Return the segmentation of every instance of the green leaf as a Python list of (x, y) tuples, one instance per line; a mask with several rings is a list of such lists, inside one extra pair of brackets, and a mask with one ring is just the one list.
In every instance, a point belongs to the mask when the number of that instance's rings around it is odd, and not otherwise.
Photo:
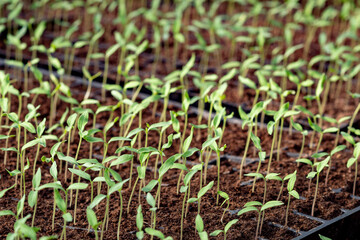
[(73, 113), (67, 120), (67, 124), (69, 128), (72, 128), (74, 125), (77, 117), (77, 113)]
[(184, 185), (187, 186), (188, 186), (189, 182), (190, 184), (191, 179), (198, 170), (196, 169), (194, 169), (192, 170), (186, 174), (183, 181), (184, 181)]
[(208, 240), (208, 236), (206, 231), (202, 231), (204, 232), (200, 232), (198, 233), (199, 235), (200, 240)]
[(68, 212), (66, 213), (65, 213), (62, 215), (63, 219), (67, 222), (72, 222), (73, 220), (72, 215)]
[(41, 186), (37, 189), (35, 190), (39, 191), (46, 188), (59, 189), (64, 190), (61, 185), (60, 182), (53, 182), (51, 183), (47, 183)]
[(82, 190), (86, 189), (88, 185), (89, 184), (83, 183), (74, 183), (68, 187), (67, 190), (73, 189)]
[(68, 156), (64, 156), (62, 153), (58, 152), (57, 155), (58, 158), (63, 161), (66, 161), (74, 165), (78, 165), (78, 164), (73, 157)]
[(35, 175), (32, 180), (32, 184), (34, 188), (35, 189), (36, 189), (40, 186), (41, 178), (41, 168), (38, 168), (38, 169)]
[(323, 240), (332, 240), (332, 239), (324, 236), (320, 234), (318, 234), (320, 239)]
[(192, 54), (191, 58), (189, 60), (183, 68), (180, 74), (180, 78), (184, 78), (185, 76), (190, 70), (194, 65), (195, 61), (195, 54)]
[(83, 132), (87, 123), (88, 123), (88, 112), (85, 112), (81, 114), (78, 121), (78, 128), (80, 132)]
[(353, 156), (358, 159), (360, 155), (360, 142), (358, 142), (355, 144), (354, 153), (353, 151)]
[(159, 231), (152, 228), (145, 228), (145, 232), (152, 236), (158, 237), (160, 239), (164, 239), (165, 237), (163, 233)]
[(308, 159), (303, 158), (301, 159), (297, 159), (296, 162), (307, 164), (311, 166), (314, 164)]
[(32, 133), (35, 133), (36, 132), (35, 128), (31, 123), (27, 122), (22, 122), (20, 125), (26, 129), (28, 131)]
[(284, 114), (288, 111), (289, 107), (289, 102), (288, 102), (284, 104), (283, 104), (279, 110), (279, 111), (276, 112), (274, 116), (274, 121), (277, 122), (279, 121), (281, 117), (283, 117)]
[(197, 199), (199, 198), (191, 198), (189, 199), (188, 199), (187, 203), (193, 203), (199, 200)]
[(176, 154), (174, 155), (169, 158), (164, 162), (159, 169), (159, 178), (160, 178), (173, 166), (174, 162), (180, 158), (181, 156), (180, 154)]
[(190, 135), (185, 139), (185, 140), (183, 144), (183, 152), (184, 154), (187, 150), (188, 151), (189, 148), (192, 141), (193, 136), (193, 132), (194, 128), (192, 126), (191, 131)]
[(55, 200), (56, 204), (60, 210), (64, 213), (66, 213), (67, 209), (66, 207), (66, 203), (62, 198), (58, 190), (56, 189), (54, 190)]
[(57, 169), (57, 165), (55, 161), (54, 161), (50, 168), (50, 174), (56, 181), (57, 179), (58, 172)]
[(254, 206), (248, 206), (250, 207), (246, 207), (239, 211), (239, 212), (236, 214), (240, 216), (241, 215), (248, 212), (253, 211), (259, 212), (259, 210)]
[(257, 89), (257, 87), (255, 83), (250, 79), (245, 77), (240, 76), (238, 77), (240, 82), (252, 89)]
[(208, 147), (212, 145), (219, 137), (213, 137), (215, 138), (210, 138), (205, 141), (202, 145), (202, 150), (201, 148), (202, 152), (204, 150)]
[(341, 132), (341, 134), (345, 140), (353, 145), (355, 145), (355, 141), (353, 137), (349, 134), (345, 132)]
[(321, 127), (315, 123), (312, 122), (310, 118), (308, 118), (308, 122), (311, 128), (315, 131), (321, 133), (322, 131)]
[(222, 230), (217, 230), (213, 231), (211, 234), (210, 232), (210, 236), (215, 237), (219, 235), (219, 234), (225, 232)]
[(203, 220), (199, 214), (197, 214), (195, 221), (196, 226), (196, 230), (199, 232), (203, 232), (204, 230), (204, 225)]
[(12, 211), (8, 210), (4, 210), (0, 211), (0, 217), (3, 216), (12, 215), (10, 216), (15, 216), (15, 215)]
[(311, 179), (315, 177), (317, 173), (318, 172), (313, 171), (311, 172), (307, 175), (307, 178)]
[(224, 231), (226, 234), (231, 227), (232, 226), (238, 222), (238, 219), (234, 219), (232, 220), (226, 224), (225, 229), (224, 227)]
[(130, 180), (128, 179), (125, 180), (120, 182), (118, 183), (117, 183), (110, 188), (109, 191), (109, 195), (110, 195), (116, 191), (121, 191), (124, 184)]
[(88, 207), (86, 210), (87, 220), (90, 225), (93, 229), (97, 229), (96, 228), (98, 224), (97, 218), (95, 213), (92, 209)]
[(94, 143), (103, 142), (103, 139), (97, 137), (89, 136), (91, 135), (88, 135), (84, 136), (84, 139), (89, 143)]
[(142, 208), (140, 204), (137, 209), (136, 221), (136, 225), (139, 230), (142, 230), (143, 226), (143, 219)]
[(142, 188), (142, 191), (146, 192), (150, 192), (158, 183), (158, 182), (159, 181), (154, 179), (150, 181), (146, 186)]
[(106, 198), (106, 195), (100, 194), (96, 196), (93, 200), (89, 206), (89, 208), (93, 209), (93, 208), (99, 204), (102, 200)]
[(87, 173), (81, 170), (73, 168), (69, 168), (68, 170), (73, 173), (79, 176), (84, 179), (89, 180), (87, 181), (91, 181), (91, 176)]
[(35, 205), (37, 201), (38, 197), (38, 192), (36, 191), (30, 191), (30, 193), (28, 195), (28, 203), (31, 208), (33, 208)]
[(336, 153), (341, 151), (345, 149), (346, 149), (346, 145), (339, 145), (333, 149), (330, 154), (332, 156)]
[(14, 185), (10, 187), (1, 191), (0, 192), (0, 200), (5, 194), (5, 193), (15, 187), (15, 185)]
[(322, 132), (325, 133), (334, 133), (338, 131), (338, 128), (336, 127), (331, 127), (326, 129)]
[(153, 208), (155, 208), (156, 202), (153, 196), (148, 192), (146, 196), (146, 200), (149, 205)]
[(261, 212), (269, 208), (272, 208), (278, 206), (285, 204), (284, 203), (280, 201), (270, 201), (266, 203), (261, 207), (260, 212)]
[(244, 174), (244, 176), (254, 177), (264, 179), (264, 176), (260, 173), (247, 173), (249, 174)]
[(277, 176), (280, 174), (276, 173), (270, 173), (266, 175), (265, 179), (268, 180), (275, 180), (282, 181), (281, 177)]
[(24, 147), (21, 148), (21, 152), (22, 152), (26, 149), (34, 146), (40, 142), (40, 139), (35, 139), (29, 142), (22, 146)]
[(350, 168), (357, 160), (357, 158), (353, 157), (351, 157), (347, 162), (347, 168)]
[(260, 138), (253, 134), (253, 132), (251, 132), (250, 135), (251, 139), (255, 146), (260, 152), (261, 150)]
[(106, 50), (105, 56), (108, 58), (112, 55), (119, 49), (120, 45), (121, 44), (116, 43), (118, 44), (115, 44)]
[(129, 154), (125, 154), (123, 155), (122, 155), (115, 160), (111, 162), (110, 167), (123, 164), (127, 162), (132, 160), (134, 156), (135, 155)]
[(128, 137), (112, 137), (108, 143), (119, 141), (130, 141), (132, 140)]
[(39, 40), (44, 31), (45, 31), (46, 27), (46, 23), (45, 21), (41, 21), (38, 25), (34, 31), (34, 39)]
[(204, 195), (206, 194), (206, 192), (212, 188), (214, 184), (214, 181), (211, 181), (210, 183), (201, 189), (200, 190), (197, 195), (198, 200), (199, 199)]
[(326, 80), (326, 75), (323, 73), (320, 78), (318, 84), (316, 88), (316, 92), (315, 93), (316, 97), (320, 98), (320, 96), (324, 88), (325, 78)]
[(297, 191), (293, 190), (289, 192), (290, 195), (297, 199), (301, 198), (300, 197)]

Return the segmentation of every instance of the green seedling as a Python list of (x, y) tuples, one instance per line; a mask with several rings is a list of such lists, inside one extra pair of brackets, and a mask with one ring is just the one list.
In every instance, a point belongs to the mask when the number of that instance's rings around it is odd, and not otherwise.
[(337, 146), (331, 151), (329, 157), (330, 155), (330, 159), (328, 165), (329, 165), (328, 168), (326, 175), (325, 182), (325, 186), (327, 186), (329, 178), (329, 174), (332, 166), (332, 157), (337, 153), (346, 149), (346, 145), (339, 145)]
[(288, 181), (287, 187), (288, 193), (288, 200), (285, 217), (285, 222), (284, 226), (287, 226), (289, 213), (290, 204), (291, 196), (292, 196), (297, 199), (299, 199), (299, 195), (297, 191), (295, 190), (294, 189), (295, 184), (296, 180), (296, 177), (297, 171), (295, 171), (291, 174), (287, 174), (289, 175), (285, 176), (284, 181)]
[(197, 193), (197, 197), (195, 198), (191, 198), (186, 202), (191, 203), (192, 203), (197, 201), (198, 203), (198, 214), (200, 214), (200, 207), (201, 197), (205, 195), (213, 186), (214, 185), (214, 181), (211, 181), (209, 184), (200, 189), (201, 190)]
[(358, 172), (358, 161), (360, 154), (360, 143), (354, 143), (353, 157), (350, 158), (347, 163), (347, 167), (350, 168), (355, 162), (355, 173), (353, 187), (353, 195), (355, 195), (356, 187), (356, 183)]
[[(270, 201), (263, 204), (257, 201), (252, 201), (245, 204), (243, 209), (238, 212), (237, 215), (239, 215), (239, 216), (247, 212), (254, 211), (258, 213), (258, 218), (256, 230), (255, 235), (255, 239), (258, 239), (258, 236), (261, 235), (261, 227), (263, 223), (263, 217), (261, 221), (261, 217), (265, 210), (271, 208), (283, 205), (283, 202), (279, 201)], [(259, 206), (260, 208), (260, 209), (258, 208)]]
[(180, 239), (182, 240), (183, 238), (183, 232), (184, 218), (185, 202), (186, 204), (187, 195), (188, 191), (190, 194), (190, 188), (191, 178), (196, 174), (200, 167), (201, 168), (203, 167), (200, 165), (196, 165), (186, 174), (183, 181), (184, 181), (184, 185), (182, 187), (181, 185), (180, 192), (183, 193), (184, 193), (183, 204), (182, 202), (181, 220)]
[[(294, 129), (300, 132), (301, 132), (302, 137), (302, 141), (301, 148), (299, 154), (299, 158), (302, 158), (303, 154), (303, 152), (305, 144), (306, 136), (308, 135), (308, 131), (303, 129), (304, 128), (300, 125), (302, 124), (296, 123), (292, 120), (294, 119), (291, 119), (292, 127), (293, 125)], [(299, 166), (299, 163), (298, 164)]]
[(221, 233), (225, 234), (224, 235), (224, 240), (226, 240), (226, 235), (230, 228), (238, 222), (238, 219), (234, 219), (230, 221), (225, 225), (224, 230), (216, 230), (211, 233), (210, 232), (210, 236), (215, 237), (219, 235)]
[[(319, 178), (320, 174), (326, 166), (327, 167), (330, 160), (330, 156), (328, 156), (323, 160), (319, 162), (316, 162), (316, 159), (320, 157), (322, 157), (328, 155), (327, 153), (320, 153), (322, 154), (317, 153), (313, 155), (312, 156), (314, 159), (314, 163), (312, 162), (308, 159), (297, 159), (296, 161), (310, 165), (312, 168), (312, 170), (307, 176), (310, 180), (316, 177), (316, 185), (315, 190), (312, 207), (311, 212), (311, 216), (314, 216), (314, 212), (315, 208), (316, 200), (318, 192)], [(309, 183), (309, 191), (310, 189), (310, 181)], [(315, 167), (315, 172), (314, 170)]]

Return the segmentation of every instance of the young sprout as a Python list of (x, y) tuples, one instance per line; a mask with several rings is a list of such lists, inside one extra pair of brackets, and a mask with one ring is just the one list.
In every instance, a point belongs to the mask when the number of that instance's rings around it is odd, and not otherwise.
[(278, 146), (277, 153), (277, 161), (281, 160), (280, 159), (281, 145), (281, 143), (283, 130), (284, 120), (285, 118), (290, 117), (292, 118), (295, 114), (296, 115), (300, 113), (300, 111), (292, 110), (287, 110), (283, 115), (281, 118), (280, 132), (279, 135), (277, 146)]
[[(310, 126), (314, 131), (319, 133), (320, 135), (317, 147), (315, 153), (318, 153), (319, 151), (320, 146), (323, 138), (323, 135), (326, 133), (333, 133), (338, 131), (338, 128), (334, 127), (331, 127), (324, 130), (322, 130), (320, 126), (315, 123), (312, 122), (310, 118), (308, 118), (308, 121)], [(315, 164), (316, 162), (316, 157), (315, 159)]]
[[(100, 76), (101, 74), (101, 72), (97, 72), (95, 75), (91, 76), (91, 75), (83, 66), (82, 70), (83, 74), (86, 78), (88, 81), (88, 86), (86, 92), (84, 96), (84, 100), (83, 101), (87, 100), (90, 97), (92, 84), (93, 80)], [(103, 86), (105, 87), (105, 85), (103, 82)], [(104, 89), (103, 91), (105, 91)]]
[(230, 198), (228, 194), (222, 191), (218, 191), (217, 194), (221, 196), (223, 199), (224, 197), (224, 200), (220, 206), (221, 208), (226, 202), (227, 204), (227, 205), (223, 212), (221, 219), (221, 222), (223, 222), (223, 218), (225, 214), (225, 213), (228, 209), (230, 204)]
[(216, 230), (211, 233), (210, 232), (210, 236), (215, 237), (219, 235), (221, 233), (225, 234), (224, 235), (224, 240), (226, 240), (226, 235), (228, 231), (233, 225), (237, 223), (239, 219), (234, 219), (230, 221), (225, 225), (224, 230)]
[[(311, 156), (314, 158), (314, 163), (312, 162), (308, 159), (297, 159), (296, 161), (310, 165), (312, 167), (312, 171), (306, 176), (310, 179), (310, 182), (316, 175), (316, 186), (313, 201), (311, 212), (311, 216), (314, 216), (314, 212), (316, 201), (317, 196), (318, 192), (319, 178), (320, 174), (325, 167), (328, 167), (328, 164), (330, 160), (330, 156), (327, 156), (324, 161), (316, 162), (316, 160), (317, 158), (322, 157), (328, 155), (327, 153), (323, 153), (321, 154), (317, 153)], [(314, 167), (316, 167), (316, 168), (314, 172)]]
[[(3, 210), (5, 211), (0, 211), (0, 216), (10, 215), (15, 216), (16, 220), (14, 224), (14, 232), (12, 233), (8, 233), (7, 237), (5, 238), (10, 240), (13, 239), (25, 239), (27, 238), (32, 240), (36, 240), (37, 238), (36, 234), (37, 228), (28, 226), (26, 223), (31, 216), (30, 214), (25, 217), (21, 218), (20, 218), (11, 211), (9, 210)], [(24, 197), (19, 201), (17, 206), (17, 210), (22, 209), (23, 209), (24, 205), (24, 201), (21, 200), (25, 199), (25, 194)], [(48, 239), (56, 239), (51, 237)]]
[(257, 118), (258, 114), (263, 110), (264, 102), (260, 102), (256, 104), (249, 114), (246, 114), (242, 109), (240, 105), (239, 108), (239, 114), (242, 120), (243, 120), (242, 127), (243, 129), (245, 125), (248, 125), (248, 131), (246, 143), (244, 151), (244, 153), (240, 166), (240, 171), (239, 176), (241, 181), (242, 176), (243, 166), (244, 165), (247, 153), (250, 143), (253, 126), (257, 123), (254, 123), (254, 118)]
[[(301, 132), (302, 136), (302, 142), (301, 147), (298, 158), (302, 158), (303, 152), (304, 149), (306, 136), (308, 135), (308, 131), (303, 129), (304, 128), (300, 125), (302, 124), (296, 123), (294, 122), (292, 118), (291, 121), (292, 124), (291, 124), (294, 128), (296, 130), (300, 132)], [(298, 164), (299, 166), (299, 163)]]
[(346, 147), (346, 145), (339, 145), (335, 147), (330, 153), (330, 159), (328, 164), (328, 166), (329, 164), (328, 169), (326, 174), (325, 185), (327, 188), (328, 178), (329, 180), (329, 175), (332, 165), (332, 157), (337, 153), (344, 150)]
[(34, 224), (37, 207), (38, 199), (38, 191), (34, 189), (38, 189), (40, 185), (41, 181), (41, 170), (39, 167), (35, 175), (33, 175), (32, 183), (33, 189), (29, 194), (28, 197), (28, 203), (30, 207), (34, 209), (31, 225), (33, 228)]
[[(175, 154), (167, 159), (161, 166), (159, 169), (159, 176), (158, 180), (151, 180), (148, 185), (143, 188), (142, 190), (145, 192), (150, 192), (157, 184), (158, 186), (158, 187), (155, 198), (158, 202), (158, 208), (160, 205), (160, 197), (161, 189), (162, 179), (166, 172), (171, 168), (177, 168), (178, 166), (183, 170), (187, 170), (185, 166), (186, 165), (180, 164), (175, 165), (175, 161), (177, 161), (181, 156), (181, 154)], [(158, 154), (162, 155), (163, 153), (161, 152)]]
[[(105, 169), (104, 174), (104, 176), (102, 180), (104, 180), (107, 186), (107, 191), (106, 196), (104, 196), (106, 199), (106, 203), (104, 217), (102, 222), (102, 226), (100, 239), (102, 240), (104, 236), (104, 232), (108, 230), (108, 225), (110, 216), (109, 214), (110, 202), (111, 194), (112, 194), (118, 191), (121, 191), (123, 184), (127, 182), (128, 180), (123, 181), (120, 175), (115, 171), (109, 168), (103, 168)], [(103, 196), (104, 195), (100, 194), (96, 197), (101, 196), (101, 197), (98, 198), (101, 199), (100, 202), (102, 200)], [(122, 205), (120, 211), (120, 216), (118, 217), (121, 217), (122, 211)], [(121, 206), (122, 204), (122, 195), (120, 198)], [(113, 180), (109, 177), (113, 176), (114, 180)], [(120, 227), (119, 224), (120, 224), (118, 221), (118, 228)], [(119, 182), (117, 185), (115, 181)], [(119, 218), (120, 222), (121, 218)], [(94, 201), (95, 203), (95, 198)]]
[[(239, 215), (239, 216), (247, 212), (254, 211), (256, 211), (258, 214), (258, 218), (255, 236), (255, 239), (258, 239), (258, 236), (261, 235), (261, 229), (260, 224), (262, 227), (263, 217), (261, 222), (261, 216), (266, 209), (272, 208), (274, 207), (283, 205), (283, 202), (279, 201), (270, 201), (263, 204), (257, 201), (252, 201), (245, 204), (243, 209), (238, 212), (237, 215)], [(257, 208), (260, 207), (260, 209)]]
[(341, 128), (340, 124), (350, 119), (351, 118), (350, 116), (346, 116), (339, 119), (338, 122), (335, 118), (327, 117), (329, 116), (324, 116), (323, 119), (330, 123), (336, 124), (337, 129), (338, 129), (336, 133), (336, 136), (334, 144), (334, 149), (337, 145), (338, 147), (338, 142), (340, 134), (340, 128)]
[[(145, 147), (141, 148), (138, 150), (140, 166), (137, 167), (137, 170), (138, 174), (130, 195), (127, 206), (127, 214), (128, 212), (129, 214), (132, 197), (134, 193), (137, 184), (140, 178), (139, 194), (139, 198), (138, 200), (140, 204), (141, 189), (142, 190), (141, 186), (143, 186), (146, 173), (146, 169), (148, 160), (150, 156), (150, 154), (159, 154), (157, 150), (158, 149), (156, 149), (152, 147), (146, 147), (147, 145), (147, 141)], [(146, 128), (146, 137), (148, 134), (148, 128)]]
[(355, 162), (355, 173), (353, 187), (353, 195), (355, 196), (356, 187), (356, 183), (358, 172), (358, 160), (360, 156), (360, 143), (356, 143), (354, 144), (353, 157), (350, 158), (347, 163), (347, 167), (350, 168)]
[(217, 192), (216, 203), (218, 206), (219, 200), (220, 182), (220, 152), (223, 152), (225, 150), (226, 146), (226, 143), (223, 147), (219, 147), (216, 143), (215, 140), (211, 146), (210, 144), (210, 148), (214, 151), (216, 152), (217, 156), (217, 161), (216, 159), (217, 167)]
[(288, 200), (285, 217), (285, 222), (284, 226), (287, 226), (288, 220), (289, 211), (291, 196), (296, 197), (294, 198), (299, 199), (299, 195), (296, 190), (294, 190), (295, 183), (296, 181), (296, 177), (297, 171), (295, 170), (292, 174), (288, 174), (284, 179), (284, 181), (288, 180), (287, 188), (288, 192)]
[[(353, 125), (355, 119), (360, 110), (360, 101), (354, 112), (352, 116), (348, 127), (348, 132), (346, 133), (350, 134), (350, 130)], [(360, 98), (360, 94), (358, 93), (351, 93), (349, 92), (350, 95), (354, 98)]]
[[(295, 108), (297, 105), (298, 100), (300, 95), (301, 89), (303, 87), (309, 87), (313, 85), (313, 81), (309, 79), (306, 80), (301, 82), (298, 76), (294, 75), (291, 71), (287, 70), (286, 69), (286, 73), (290, 81), (296, 84), (297, 88), (293, 103), (292, 102), (292, 106), (291, 110), (295, 110)], [(291, 116), (289, 131), (290, 135), (292, 135), (293, 116)]]
[(205, 195), (213, 186), (214, 185), (214, 181), (211, 181), (209, 184), (202, 188), (201, 188), (197, 194), (197, 197), (195, 198), (191, 198), (186, 202), (191, 203), (192, 203), (197, 201), (198, 203), (198, 216), (200, 213), (200, 207), (201, 197)]
[[(200, 164), (202, 165), (201, 170), (201, 174), (199, 175), (203, 176), (203, 165), (204, 167), (203, 157), (204, 151), (214, 143), (219, 137), (218, 136), (213, 138), (212, 137), (208, 137), (208, 138), (202, 145), (202, 147), (200, 151)], [(200, 179), (200, 187), (201, 189), (203, 184), (202, 179), (203, 179), (201, 176)], [(205, 173), (204, 175), (204, 181), (206, 185), (206, 175)], [(205, 172), (206, 174), (206, 167), (205, 165)]]
[(180, 191), (182, 193), (184, 193), (183, 203), (182, 204), (181, 219), (180, 238), (180, 240), (184, 239), (183, 238), (183, 234), (184, 216), (185, 204), (187, 197), (187, 193), (189, 192), (190, 188), (191, 178), (196, 174), (200, 167), (201, 169), (202, 167), (200, 164), (195, 166), (185, 175), (183, 182), (184, 180), (184, 184), (185, 185), (181, 186)]
[(270, 168), (273, 155), (273, 151), (275, 144), (275, 142), (277, 138), (279, 121), (281, 120), (282, 124), (283, 122), (284, 116), (288, 110), (289, 106), (289, 105), (288, 101), (287, 103), (283, 104), (280, 108), (274, 115), (274, 121), (270, 121), (267, 126), (268, 133), (271, 135), (272, 135), (274, 131), (274, 135), (272, 141), (270, 155), (268, 164), (267, 173), (269, 173), (270, 172)]
[(282, 181), (281, 177), (277, 176), (280, 174), (278, 173), (269, 173), (265, 176), (264, 176), (260, 173), (249, 173), (244, 175), (246, 176), (258, 178), (260, 178), (264, 180), (264, 187), (263, 204), (264, 204), (266, 200), (267, 188), (267, 181), (271, 180)]

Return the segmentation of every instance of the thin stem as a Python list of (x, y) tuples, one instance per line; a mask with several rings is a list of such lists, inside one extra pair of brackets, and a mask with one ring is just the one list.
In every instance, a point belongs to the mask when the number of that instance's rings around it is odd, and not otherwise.
[(239, 178), (240, 176), (240, 182), (242, 178), (243, 167), (246, 157), (247, 152), (249, 147), (251, 136), (251, 134), (253, 125), (252, 122), (248, 131), (248, 134), (245, 148), (243, 157), (241, 162), (240, 169)]
[(289, 209), (290, 205), (290, 200), (291, 196), (289, 193), (288, 200), (286, 211), (285, 218), (285, 222), (284, 226), (286, 227), (288, 222)]
[(317, 195), (318, 191), (319, 177), (319, 175), (321, 174), (317, 173), (316, 185), (314, 197), (312, 206), (311, 215), (312, 216), (314, 216), (314, 211), (316, 200)]

